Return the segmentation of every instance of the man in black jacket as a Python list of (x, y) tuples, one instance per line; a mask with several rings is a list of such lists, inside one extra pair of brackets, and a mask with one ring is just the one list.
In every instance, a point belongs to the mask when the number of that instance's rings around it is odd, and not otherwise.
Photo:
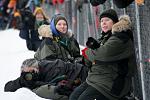
[(69, 96), (70, 94), (76, 86), (78, 86), (81, 82), (85, 81), (87, 74), (87, 69), (86, 67), (82, 65), (77, 63), (75, 64), (69, 62), (65, 62), (61, 60), (58, 59), (53, 61), (44, 60), (38, 61), (34, 59), (28, 59), (24, 61), (21, 67), (21, 75), (15, 80), (7, 82), (4, 89), (5, 92), (14, 92), (18, 89), (24, 87), (25, 87), (31, 90), (39, 96), (44, 98), (51, 99), (56, 99), (61, 98), (65, 96)]

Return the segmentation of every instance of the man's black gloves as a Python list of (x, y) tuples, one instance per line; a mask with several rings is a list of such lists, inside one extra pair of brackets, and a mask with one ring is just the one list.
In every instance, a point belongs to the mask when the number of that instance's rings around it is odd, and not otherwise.
[(54, 91), (60, 95), (64, 95), (69, 96), (71, 94), (75, 87), (80, 85), (81, 84), (81, 80), (79, 79), (75, 79), (77, 80), (64, 80), (60, 81), (55, 89), (56, 90)]
[(55, 89), (55, 92), (59, 94), (60, 95), (64, 95), (68, 96), (72, 93), (73, 89), (72, 82), (70, 82), (66, 80), (61, 80), (63, 81), (60, 81)]
[(89, 37), (86, 43), (86, 46), (89, 48), (94, 49), (92, 50), (99, 48), (100, 47), (100, 43), (98, 43), (98, 41), (92, 37)]
[(26, 87), (30, 89), (33, 89), (37, 87), (37, 84), (35, 84), (37, 79), (37, 75), (35, 73), (23, 72), (22, 72), (20, 77), (15, 80), (7, 82), (5, 85), (4, 90), (6, 92), (14, 92), (18, 89), (24, 87)]
[(18, 89), (24, 87), (31, 89), (31, 90), (42, 85), (48, 84), (48, 82), (45, 82), (39, 81), (39, 75), (38, 77), (39, 74), (34, 72), (30, 73), (32, 72), (22, 72), (20, 78), (19, 76), (16, 80), (10, 81), (5, 84), (4, 91), (7, 92), (14, 92)]
[(7, 82), (4, 87), (4, 92), (14, 92), (18, 89), (23, 87), (20, 85), (20, 77), (15, 80)]
[(66, 85), (59, 85), (61, 86), (57, 86), (55, 89), (55, 93), (56, 92), (60, 95), (64, 95), (69, 96), (72, 92), (74, 90)]

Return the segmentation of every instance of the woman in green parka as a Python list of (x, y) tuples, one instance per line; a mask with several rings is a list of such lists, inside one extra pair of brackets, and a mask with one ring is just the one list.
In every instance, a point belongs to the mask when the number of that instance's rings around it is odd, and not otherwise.
[(47, 60), (51, 60), (60, 59), (64, 61), (72, 61), (76, 58), (80, 57), (80, 50), (79, 45), (77, 41), (74, 37), (74, 34), (72, 32), (68, 31), (68, 24), (66, 19), (63, 15), (59, 14), (55, 15), (54, 16), (51, 20), (50, 25), (42, 25), (38, 30), (39, 34), (43, 37), (45, 38), (41, 44), (41, 45), (38, 49), (34, 56), (37, 60), (45, 59)]
[(136, 67), (134, 52), (133, 40), (131, 28), (131, 22), (129, 16), (125, 15), (121, 17), (118, 19), (117, 13), (112, 9), (111, 9), (104, 11), (100, 16), (100, 23), (102, 31), (102, 37), (98, 40), (93, 39), (95, 38), (90, 37), (87, 42), (86, 44), (88, 48), (89, 49), (86, 49), (84, 54), (86, 54), (87, 59), (91, 61), (92, 62), (92, 66), (88, 72), (88, 76), (85, 83), (84, 83), (74, 90), (69, 99), (70, 100), (120, 100), (131, 91), (131, 87), (132, 83), (131, 84), (131, 79), (133, 75), (134, 68)]

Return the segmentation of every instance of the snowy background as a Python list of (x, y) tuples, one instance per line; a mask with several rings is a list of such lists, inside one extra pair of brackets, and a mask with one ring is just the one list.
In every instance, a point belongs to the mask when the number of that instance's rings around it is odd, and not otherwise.
[(19, 36), (19, 32), (18, 30), (11, 29), (4, 31), (0, 31), (0, 71), (0, 100), (47, 100), (42, 98), (41, 98), (36, 95), (29, 90), (24, 88), (19, 89), (15, 92), (4, 92), (4, 87), (5, 83), (11, 80), (13, 80), (17, 78), (20, 74), (20, 67), (23, 61), (28, 58), (32, 58), (34, 56), (34, 52), (30, 51), (27, 50), (25, 40), (21, 39)]

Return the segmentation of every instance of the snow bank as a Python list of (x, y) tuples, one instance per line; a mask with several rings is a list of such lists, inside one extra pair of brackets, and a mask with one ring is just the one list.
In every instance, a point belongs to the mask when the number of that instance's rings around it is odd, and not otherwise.
[(22, 62), (27, 58), (32, 58), (34, 54), (34, 52), (30, 51), (27, 50), (25, 40), (21, 39), (19, 36), (19, 32), (18, 30), (11, 29), (4, 31), (0, 31), (0, 47), (1, 45), (0, 54), (0, 70), (1, 68), (0, 77), (0, 100), (46, 100), (44, 99), (39, 97), (35, 94), (33, 93), (29, 90), (25, 88), (22, 88), (18, 90), (15, 92), (4, 92), (4, 87), (5, 83), (11, 80), (13, 80), (17, 78), (19, 76), (20, 72), (20, 67)]

